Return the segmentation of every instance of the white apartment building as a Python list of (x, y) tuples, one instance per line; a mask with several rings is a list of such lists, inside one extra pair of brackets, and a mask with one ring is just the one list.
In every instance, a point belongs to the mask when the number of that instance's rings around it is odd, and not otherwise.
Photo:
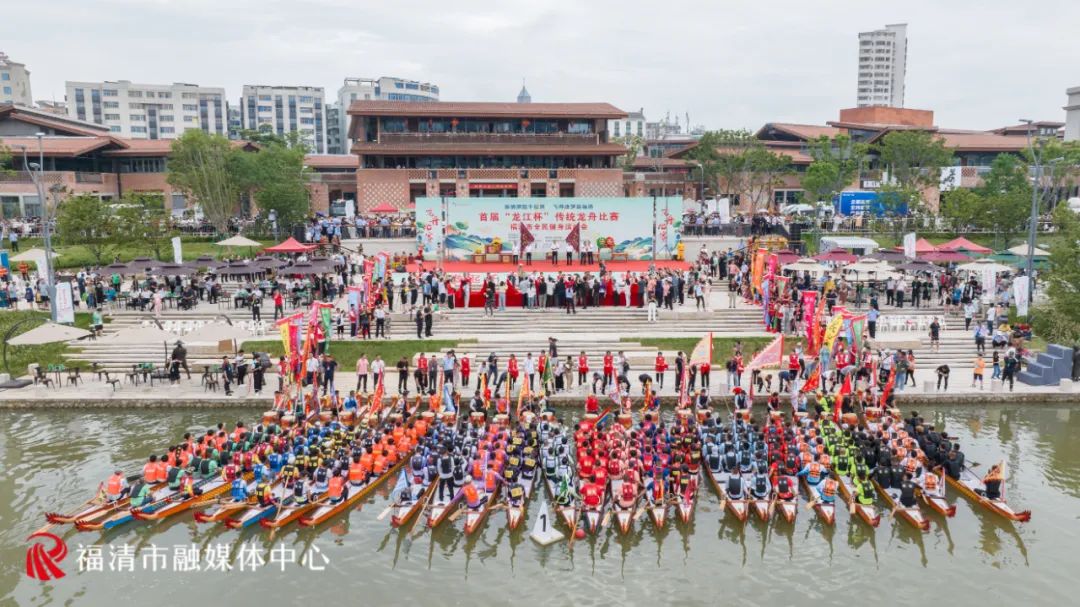
[(906, 24), (891, 24), (882, 29), (860, 33), (858, 37), (859, 43), (857, 100), (857, 106), (879, 106), (904, 107), (904, 99), (907, 51)]
[(1080, 140), (1080, 85), (1066, 90), (1068, 97), (1068, 104), (1063, 108), (1066, 112), (1066, 121), (1064, 129), (1064, 141), (1075, 141)]
[(244, 85), (240, 102), (241, 120), (242, 128), (253, 130), (268, 128), (279, 135), (297, 131), (311, 153), (320, 154), (327, 154), (327, 141), (325, 96), (323, 87), (292, 86)]
[(607, 129), (610, 137), (615, 138), (637, 137), (646, 138), (647, 130), (646, 125), (647, 121), (641, 108), (636, 112), (629, 112), (626, 118), (618, 120), (608, 120)]
[(117, 136), (139, 139), (175, 139), (188, 129), (197, 128), (212, 134), (227, 135), (227, 104), (224, 88), (202, 86), (186, 83), (160, 84), (139, 84), (124, 80), (97, 82), (66, 82), (66, 100), (68, 116), (106, 126)]
[(12, 61), (5, 53), (0, 52), (0, 104), (13, 104), (29, 107), (33, 106), (32, 99), (29, 72), (23, 64)]
[(348, 108), (352, 101), (361, 100), (377, 100), (419, 102), (439, 101), (439, 87), (431, 83), (392, 77), (368, 78), (350, 77), (344, 79), (343, 86), (337, 91), (337, 101), (332, 106), (332, 110), (336, 115), (331, 117), (329, 110), (327, 115), (328, 135), (328, 153), (334, 154), (349, 153), (351, 148), (345, 140), (349, 125)]

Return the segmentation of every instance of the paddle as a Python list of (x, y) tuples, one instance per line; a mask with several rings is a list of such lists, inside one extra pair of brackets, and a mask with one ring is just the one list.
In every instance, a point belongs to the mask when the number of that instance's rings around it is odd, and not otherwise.
[(413, 523), (408, 532), (410, 539), (413, 537), (413, 533), (417, 524), (419, 520), (423, 518), (424, 514), (434, 495), (436, 491), (429, 491), (424, 500), (424, 503), (421, 507), (420, 511), (417, 516)]
[(849, 501), (848, 502), (848, 506), (849, 514), (854, 515), (856, 510), (856, 508), (854, 500), (853, 499)]
[(393, 504), (386, 508), (377, 516), (377, 520), (381, 521), (384, 520), (387, 515), (395, 508)]
[(775, 511), (775, 507), (777, 500), (775, 493), (770, 500), (767, 510), (768, 518), (772, 519)]

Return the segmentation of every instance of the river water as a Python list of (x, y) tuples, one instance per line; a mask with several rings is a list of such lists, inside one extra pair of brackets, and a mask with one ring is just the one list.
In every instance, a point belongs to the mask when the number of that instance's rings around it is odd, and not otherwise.
[[(958, 506), (956, 517), (947, 521), (933, 514), (930, 533), (919, 534), (902, 522), (885, 519), (875, 531), (838, 509), (836, 528), (822, 528), (811, 512), (801, 509), (794, 527), (777, 519), (767, 526), (753, 519), (743, 527), (718, 511), (718, 499), (704, 483), (693, 523), (684, 528), (671, 513), (666, 528), (658, 533), (644, 516), (627, 538), (610, 529), (599, 537), (540, 548), (527, 537), (540, 505), (533, 499), (529, 521), (513, 533), (506, 532), (504, 514), (495, 513), (476, 537), (465, 537), (461, 520), (434, 533), (402, 534), (376, 518), (388, 503), (388, 485), (355, 510), (316, 529), (287, 528), (272, 541), (261, 527), (240, 532), (195, 523), (188, 512), (158, 523), (137, 522), (106, 534), (61, 530), (71, 552), (62, 563), (67, 577), (43, 583), (23, 574), (27, 536), (42, 525), (44, 511), (69, 509), (86, 499), (115, 466), (135, 471), (150, 451), (160, 452), (186, 431), (201, 432), (218, 421), (252, 420), (252, 410), (0, 412), (0, 605), (112, 605), (164, 600), (165, 604), (256, 604), (273, 602), (406, 604), (421, 601), (426, 605), (519, 603), (563, 605), (720, 604), (764, 605), (831, 604), (885, 600), (888, 604), (970, 605), (989, 599), (989, 604), (1072, 604), (1080, 533), (1080, 410), (1062, 404), (923, 409), (921, 414), (960, 437), (969, 461), (987, 464), (1005, 458), (1011, 475), (1006, 488), (1011, 504), (1034, 511), (1030, 523), (1011, 523), (977, 508), (949, 489)], [(231, 550), (233, 571), (176, 571), (175, 547), (194, 544), (202, 550)], [(278, 548), (278, 562), (240, 572), (242, 552), (261, 548), (265, 561)], [(99, 544), (105, 571), (80, 571), (77, 559)], [(131, 571), (108, 571), (111, 561), (129, 547), (137, 551)], [(152, 571), (156, 554), (163, 555), (165, 570)], [(306, 565), (292, 563), (291, 555), (311, 555)]]

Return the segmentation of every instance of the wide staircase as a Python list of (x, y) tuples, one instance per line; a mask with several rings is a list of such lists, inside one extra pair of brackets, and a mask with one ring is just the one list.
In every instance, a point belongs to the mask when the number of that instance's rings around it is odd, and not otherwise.
[(1073, 349), (1056, 344), (1049, 344), (1046, 352), (1040, 352), (1035, 356), (1026, 358), (1026, 369), (1016, 377), (1022, 383), (1041, 386), (1058, 385), (1062, 379), (1072, 379)]

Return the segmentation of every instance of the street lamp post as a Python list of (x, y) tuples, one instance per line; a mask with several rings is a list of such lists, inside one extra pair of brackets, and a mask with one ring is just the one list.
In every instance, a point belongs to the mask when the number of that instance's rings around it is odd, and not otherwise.
[(39, 163), (29, 163), (26, 146), (22, 146), (24, 167), (29, 173), (38, 193), (38, 199), (42, 209), (42, 221), (45, 256), (45, 270), (46, 286), (50, 307), (50, 320), (56, 322), (57, 317), (56, 302), (56, 293), (53, 269), (49, 205), (45, 195), (43, 179), (44, 179), (43, 141), (44, 133), (38, 132), (36, 136), (38, 140)]

